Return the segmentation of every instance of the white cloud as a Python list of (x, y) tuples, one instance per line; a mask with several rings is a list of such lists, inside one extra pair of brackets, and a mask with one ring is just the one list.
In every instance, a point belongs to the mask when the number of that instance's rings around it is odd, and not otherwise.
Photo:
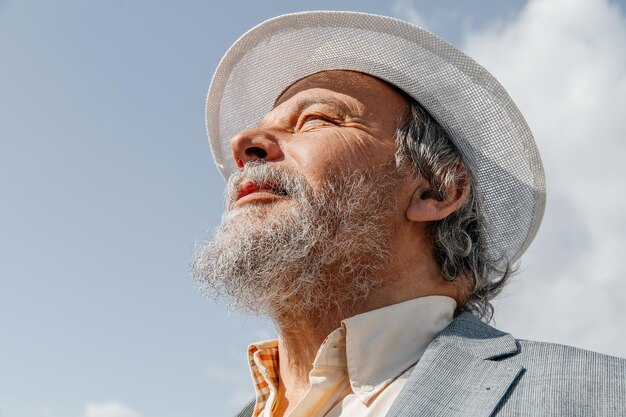
[[(498, 326), (519, 336), (536, 339), (556, 341), (626, 357), (626, 322), (622, 307), (626, 302), (626, 283), (623, 260), (626, 253), (626, 124), (623, 119), (626, 105), (626, 18), (619, 7), (605, 0), (530, 0), (514, 18), (465, 33), (462, 48), (497, 77), (507, 89), (522, 111), (535, 135), (545, 166), (548, 189), (548, 203), (542, 227), (535, 242), (522, 260), (522, 270), (496, 305), (496, 318)], [(415, 20), (409, 13), (405, 18)]]
[(128, 406), (119, 402), (105, 402), (101, 403), (87, 403), (84, 409), (84, 417), (140, 417), (139, 413)]
[(622, 253), (626, 253), (626, 142), (626, 125), (621, 121), (626, 104), (626, 20), (620, 9), (604, 0), (534, 0), (529, 2), (516, 19), (504, 25), (468, 34), (464, 49), (496, 75), (507, 88), (525, 115), (534, 133), (544, 160), (548, 184), (548, 204), (542, 229), (523, 264), (525, 272), (517, 278), (523, 281), (524, 291), (516, 302), (509, 305), (505, 297), (498, 305), (500, 323), (532, 337), (551, 339), (625, 356), (626, 352), (623, 330), (626, 324), (620, 309), (626, 301), (626, 283), (623, 279)]

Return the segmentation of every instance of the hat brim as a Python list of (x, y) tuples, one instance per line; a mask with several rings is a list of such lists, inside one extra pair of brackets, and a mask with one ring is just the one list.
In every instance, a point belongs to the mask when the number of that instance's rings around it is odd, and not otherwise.
[(395, 18), (355, 12), (316, 11), (284, 15), (263, 22), (246, 33), (232, 45), (220, 62), (211, 82), (206, 103), (207, 131), (215, 163), (224, 177), (228, 178), (236, 168), (229, 141), (239, 131), (255, 127), (263, 116), (269, 112), (282, 91), (299, 79), (324, 70), (352, 70), (372, 75), (396, 86), (417, 100), (444, 128), (459, 150), (476, 180), (483, 203), (489, 253), (508, 262), (515, 262), (532, 241), (540, 225), (544, 210), (546, 193), (543, 167), (531, 132), (520, 112), (506, 91), (494, 77), (475, 61), (447, 42), (423, 29)]

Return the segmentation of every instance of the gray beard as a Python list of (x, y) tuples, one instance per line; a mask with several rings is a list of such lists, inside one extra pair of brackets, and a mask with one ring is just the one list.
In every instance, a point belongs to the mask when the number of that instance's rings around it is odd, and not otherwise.
[[(396, 210), (395, 192), (400, 181), (398, 177), (392, 177), (387, 173), (396, 171), (387, 166), (368, 172), (358, 172), (348, 177), (329, 178), (319, 192), (314, 192), (301, 174), (274, 168), (271, 164), (247, 163), (244, 169), (233, 174), (229, 181), (226, 210), (212, 240), (201, 245), (193, 262), (192, 275), (205, 294), (226, 299), (233, 309), (248, 313), (267, 315), (283, 325), (288, 325), (305, 317), (318, 317), (330, 314), (346, 317), (375, 288), (381, 284), (380, 272), (390, 261), (390, 242), (394, 231), (393, 220)], [(243, 180), (275, 184), (288, 199), (265, 204), (247, 204), (233, 210), (227, 210), (235, 201), (238, 187)]]

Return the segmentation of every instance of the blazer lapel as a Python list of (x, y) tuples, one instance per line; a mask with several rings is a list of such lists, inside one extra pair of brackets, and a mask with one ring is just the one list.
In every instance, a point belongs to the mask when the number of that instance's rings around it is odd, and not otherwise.
[(486, 417), (491, 415), (509, 388), (523, 371), (523, 366), (507, 365), (493, 360), (518, 353), (520, 347), (512, 336), (492, 328), (469, 314), (462, 314), (434, 339), (414, 369), (408, 381), (387, 415), (391, 417), (410, 416), (421, 416)]

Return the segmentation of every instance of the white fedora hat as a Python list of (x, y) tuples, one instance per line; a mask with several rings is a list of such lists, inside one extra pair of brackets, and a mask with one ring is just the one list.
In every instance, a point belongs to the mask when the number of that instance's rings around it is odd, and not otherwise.
[(285, 89), (299, 79), (324, 70), (352, 70), (372, 75), (398, 87), (414, 98), (432, 115), (451, 137), (477, 181), (478, 193), (482, 196), (489, 254), (502, 257), (509, 262), (515, 262), (531, 243), (540, 225), (545, 205), (545, 183), (543, 169), (538, 150), (524, 118), (505, 90), (493, 76), (473, 60), (447, 42), (423, 29), (395, 18), (355, 12), (316, 11), (284, 15), (265, 21), (247, 32), (230, 47), (217, 68), (210, 85), (206, 106), (207, 131), (214, 159), (225, 179), (237, 168), (231, 153), (230, 140), (238, 131), (255, 127), (263, 116), (271, 110), (276, 99)]

